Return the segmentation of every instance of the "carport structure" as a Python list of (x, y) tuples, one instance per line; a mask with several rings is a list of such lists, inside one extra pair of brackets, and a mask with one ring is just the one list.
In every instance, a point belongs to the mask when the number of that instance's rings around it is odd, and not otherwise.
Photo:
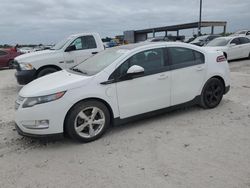
[[(191, 22), (193, 23), (188, 23), (176, 25), (160, 27), (151, 28), (138, 30), (134, 30), (124, 31), (124, 40), (125, 40), (129, 43), (134, 43), (146, 40), (149, 33), (152, 33), (154, 38), (156, 32), (165, 32), (165, 36), (169, 35), (168, 34), (168, 31), (176, 31), (176, 35), (179, 36), (179, 31), (181, 30), (198, 28), (199, 24), (199, 22)], [(214, 34), (214, 28), (217, 27), (223, 27), (223, 31), (224, 35), (226, 32), (226, 28), (227, 22), (225, 21), (202, 21), (201, 24), (201, 28), (206, 27), (211, 27), (211, 34)]]

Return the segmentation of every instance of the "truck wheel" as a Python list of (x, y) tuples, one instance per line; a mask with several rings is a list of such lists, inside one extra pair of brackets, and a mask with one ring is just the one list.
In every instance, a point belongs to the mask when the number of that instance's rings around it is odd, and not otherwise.
[(80, 142), (88, 142), (93, 141), (101, 137), (107, 129), (110, 123), (110, 115), (109, 111), (106, 106), (102, 103), (98, 101), (92, 100), (88, 100), (90, 101), (84, 101), (77, 104), (71, 109), (66, 118), (65, 123), (65, 127), (68, 134), (71, 138), (76, 140)]
[(56, 68), (50, 67), (46, 67), (48, 68), (45, 68), (39, 71), (38, 75), (37, 73), (37, 78), (50, 74), (55, 72), (58, 71)]

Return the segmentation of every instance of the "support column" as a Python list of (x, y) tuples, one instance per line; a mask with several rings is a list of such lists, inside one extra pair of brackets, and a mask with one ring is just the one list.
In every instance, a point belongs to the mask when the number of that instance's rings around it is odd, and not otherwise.
[(155, 30), (153, 28), (153, 38), (155, 38)]
[(223, 29), (223, 34), (226, 34), (226, 24)]
[(211, 26), (211, 34), (214, 34), (214, 26)]
[(168, 34), (168, 31), (165, 31), (165, 35), (167, 38)]
[(179, 37), (179, 30), (177, 30), (177, 37)]

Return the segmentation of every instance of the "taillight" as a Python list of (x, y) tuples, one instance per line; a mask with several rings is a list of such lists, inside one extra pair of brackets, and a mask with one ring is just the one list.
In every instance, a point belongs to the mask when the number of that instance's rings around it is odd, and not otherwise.
[(219, 62), (223, 62), (227, 60), (225, 56), (223, 55), (221, 55), (217, 57), (216, 61)]

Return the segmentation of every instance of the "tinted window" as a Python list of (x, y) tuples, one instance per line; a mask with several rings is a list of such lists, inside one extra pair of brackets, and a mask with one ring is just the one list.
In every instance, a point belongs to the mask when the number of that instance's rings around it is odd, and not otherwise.
[(0, 50), (0, 56), (3, 56), (7, 54), (7, 52), (3, 51)]
[(91, 49), (98, 47), (97, 46), (95, 40), (93, 36), (82, 36), (84, 37), (80, 37), (76, 39), (72, 42), (71, 46), (74, 45), (75, 45), (76, 50)]
[(93, 36), (84, 36), (83, 38), (82, 36), (83, 49), (90, 49), (97, 48), (97, 46), (95, 40)]
[(171, 58), (172, 66), (172, 68), (181, 68), (194, 65), (201, 64), (205, 62), (205, 59), (203, 54), (197, 51), (191, 49), (178, 47), (170, 47), (169, 50)]
[(162, 48), (158, 49), (154, 49), (145, 51), (138, 53), (131, 57), (121, 65), (118, 69), (118, 77), (120, 77), (126, 74), (127, 71), (131, 66), (136, 65), (143, 67), (144, 69), (145, 74), (150, 74), (155, 73), (161, 71), (165, 65), (164, 58), (164, 49), (160, 49)]
[(240, 40), (241, 44), (245, 44), (250, 42), (250, 39), (243, 37), (241, 37)]
[(233, 39), (230, 43), (230, 44), (235, 43), (237, 45), (241, 44), (240, 40), (238, 39), (240, 38), (237, 38)]

